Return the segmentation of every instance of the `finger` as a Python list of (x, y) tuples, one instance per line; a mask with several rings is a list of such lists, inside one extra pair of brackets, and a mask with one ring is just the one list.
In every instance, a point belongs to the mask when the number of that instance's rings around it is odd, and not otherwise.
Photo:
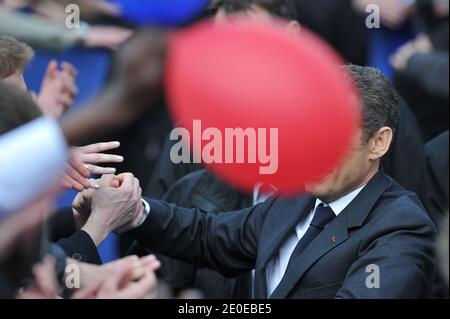
[[(116, 169), (111, 167), (102, 167), (94, 165), (89, 164), (88, 167), (88, 168), (92, 175), (93, 174), (99, 175), (110, 174), (114, 174), (116, 173)], [(111, 185), (111, 186), (116, 188), (120, 185), (114, 186)], [(117, 180), (116, 183), (118, 184)]]
[(58, 97), (57, 102), (60, 105), (62, 105), (64, 110), (66, 110), (70, 108), (73, 105), (74, 101), (72, 97), (70, 95), (66, 94), (63, 94)]
[(78, 88), (76, 84), (72, 78), (65, 74), (64, 73), (61, 77), (62, 83), (62, 93), (64, 93), (68, 95), (72, 98), (76, 97), (78, 94)]
[(88, 178), (90, 174), (90, 173), (88, 169), (83, 162), (79, 158), (77, 154), (76, 156), (72, 156), (74, 157), (70, 160), (70, 166), (75, 170), (82, 176)]
[(94, 153), (92, 154), (85, 154), (82, 156), (84, 164), (85, 163), (93, 164), (106, 163), (120, 163), (124, 161), (124, 159), (122, 156), (107, 154), (98, 153)]
[(157, 288), (157, 281), (154, 272), (147, 271), (143, 277), (138, 281), (131, 284), (126, 288), (122, 291), (122, 295), (127, 298), (136, 299), (141, 299), (146, 297), (150, 293)]
[(115, 180), (111, 181), (110, 186), (114, 188), (118, 188), (120, 187), (120, 183), (117, 179), (113, 179)]
[(117, 177), (121, 183), (120, 189), (121, 188), (126, 188), (133, 189), (135, 181), (134, 180), (135, 178), (133, 174), (131, 173), (125, 173), (118, 176)]
[(76, 77), (78, 74), (78, 72), (76, 68), (70, 63), (66, 61), (63, 61), (61, 65), (62, 70), (66, 71), (67, 73), (73, 77)]
[(71, 166), (67, 172), (67, 174), (70, 178), (74, 180), (83, 186), (83, 188), (85, 188), (87, 189), (91, 187), (91, 183), (87, 177), (81, 175), (79, 171), (73, 168), (73, 166)]
[(94, 299), (96, 296), (103, 282), (99, 281), (97, 282), (96, 282), (91, 285), (87, 286), (87, 287), (77, 291), (74, 295), (73, 293), (72, 299)]
[(110, 278), (106, 280), (102, 286), (101, 290), (107, 293), (116, 292), (119, 287), (119, 286), (123, 286), (128, 284), (132, 279), (132, 267), (127, 263), (119, 263), (115, 265), (115, 269), (114, 273)]
[(99, 153), (110, 150), (119, 148), (120, 146), (120, 142), (116, 141), (111, 141), (113, 142), (107, 142), (91, 144), (86, 146), (83, 146), (78, 148), (82, 153), (87, 154), (95, 153)]
[(71, 177), (67, 174), (64, 177), (63, 185), (66, 185), (65, 188), (70, 189), (74, 189), (78, 191), (79, 192), (83, 191), (84, 189), (83, 185), (76, 180)]
[(134, 198), (141, 198), (142, 191), (140, 187), (140, 183), (138, 179), (136, 178), (134, 178), (133, 193)]
[(48, 65), (45, 73), (44, 80), (47, 78), (52, 78), (55, 76), (56, 76), (58, 69), (58, 62), (55, 60), (51, 60)]
[(104, 176), (103, 174), (99, 181), (100, 186), (110, 186), (111, 183), (115, 177), (113, 174), (105, 174)]

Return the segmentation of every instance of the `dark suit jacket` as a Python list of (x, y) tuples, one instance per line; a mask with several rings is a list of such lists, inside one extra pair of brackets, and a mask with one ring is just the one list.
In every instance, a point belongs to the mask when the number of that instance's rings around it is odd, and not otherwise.
[(72, 207), (59, 209), (49, 221), (49, 228), (50, 236), (49, 240), (56, 243), (58, 245), (63, 249), (68, 257), (87, 263), (96, 264), (101, 264), (101, 260), (97, 248), (95, 244), (87, 233), (81, 230), (76, 231), (75, 222), (73, 216)]
[[(415, 195), (406, 191), (381, 171), (369, 183), (355, 199), (309, 246), (295, 261), (295, 270), (288, 273), (270, 298), (420, 298), (429, 296), (435, 268), (433, 253), (434, 226)], [(309, 196), (288, 199), (273, 199), (249, 209), (218, 215), (206, 214), (196, 209), (185, 209), (159, 201), (149, 200), (151, 211), (146, 223), (131, 233), (141, 242), (154, 251), (201, 266), (212, 268), (227, 276), (233, 277), (255, 268), (255, 298), (266, 298), (266, 267), (298, 223), (312, 209), (315, 199)], [(374, 264), (379, 267), (380, 288), (368, 289), (365, 284), (368, 277), (367, 267)]]
[[(192, 208), (197, 208), (206, 213), (211, 213), (215, 214), (225, 211), (233, 211), (238, 210), (252, 206), (252, 198), (248, 195), (237, 192), (236, 190), (225, 184), (212, 174), (205, 170), (201, 170), (189, 174), (177, 181), (162, 198), (166, 202), (175, 204), (181, 207)], [(236, 278), (227, 278), (215, 271), (205, 268), (200, 270), (194, 265), (176, 260), (162, 255), (156, 255), (162, 264), (158, 271), (159, 279), (163, 280), (172, 287), (176, 289), (196, 288), (202, 292), (204, 297), (208, 299), (230, 299), (234, 298), (247, 299), (251, 297), (252, 293), (252, 277), (250, 272), (243, 274)], [(141, 245), (134, 245), (128, 254), (147, 255), (154, 252), (147, 249), (142, 249)]]

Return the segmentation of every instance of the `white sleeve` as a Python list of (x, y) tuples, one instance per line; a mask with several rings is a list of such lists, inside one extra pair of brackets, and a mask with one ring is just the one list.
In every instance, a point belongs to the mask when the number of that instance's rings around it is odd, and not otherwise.
[(53, 119), (43, 117), (33, 121), (6, 134), (0, 136), (0, 218), (12, 213), (22, 208), (27, 204), (36, 199), (54, 186), (65, 167), (67, 159), (68, 150), (66, 142), (57, 122)]

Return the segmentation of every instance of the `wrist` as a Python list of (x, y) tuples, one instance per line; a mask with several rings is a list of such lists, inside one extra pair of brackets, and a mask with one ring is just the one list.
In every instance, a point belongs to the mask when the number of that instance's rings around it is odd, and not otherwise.
[(97, 247), (104, 241), (111, 231), (105, 228), (107, 227), (103, 227), (98, 223), (94, 222), (90, 219), (88, 219), (88, 220), (81, 230), (85, 232), (90, 236), (96, 247)]

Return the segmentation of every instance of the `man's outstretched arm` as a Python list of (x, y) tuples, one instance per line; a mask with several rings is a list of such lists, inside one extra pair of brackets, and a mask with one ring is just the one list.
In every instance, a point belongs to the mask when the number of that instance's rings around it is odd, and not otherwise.
[(196, 208), (192, 209), (183, 208), (161, 201), (146, 199), (150, 206), (150, 212), (145, 222), (131, 233), (139, 242), (155, 252), (177, 259), (194, 264), (200, 267), (207, 267), (218, 271), (226, 276), (233, 277), (254, 268), (256, 259), (261, 226), (267, 212), (274, 201), (269, 199), (266, 203), (257, 206), (239, 211), (219, 214), (207, 214)]

